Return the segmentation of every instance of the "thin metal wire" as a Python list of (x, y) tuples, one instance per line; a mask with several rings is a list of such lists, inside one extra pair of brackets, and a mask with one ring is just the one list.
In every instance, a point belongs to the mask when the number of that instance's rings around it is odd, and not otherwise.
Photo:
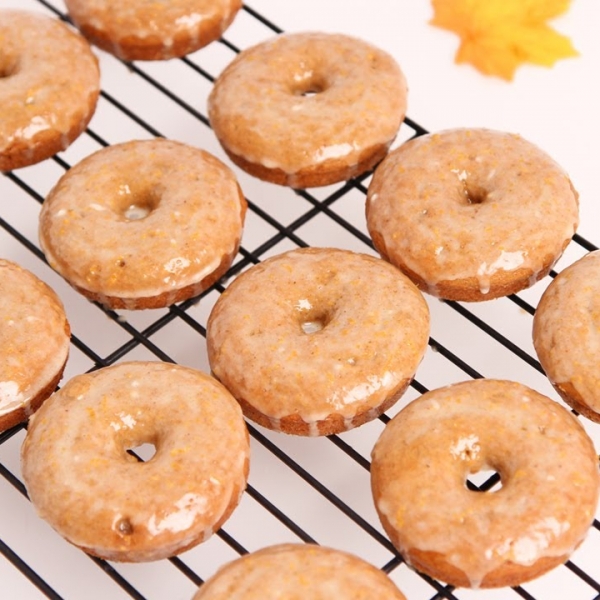
[[(366, 195), (365, 175), (349, 181), (322, 201), (306, 190), (295, 190), (297, 194), (309, 203), (310, 208), (288, 225), (281, 224), (249, 198), (249, 209), (277, 232), (253, 250), (244, 247), (240, 249), (241, 259), (234, 264), (224, 279), (232, 277), (248, 265), (260, 262), (263, 256), (280, 242), (287, 240), (300, 247), (308, 245), (296, 232), (321, 213), (372, 249), (371, 239), (335, 211), (336, 203), (354, 189)], [(76, 336), (72, 343), (93, 362), (95, 368), (112, 364), (141, 344), (160, 360), (174, 362), (172, 358), (150, 338), (177, 319), (201, 335), (205, 335), (205, 327), (187, 312), (199, 299), (192, 299), (172, 308), (140, 332), (113, 311), (95, 305), (126, 332), (128, 340), (104, 358)], [(250, 435), (276, 458), (394, 556), (381, 569), (390, 574), (404, 563), (390, 541), (327, 487), (250, 424)], [(449, 302), (449, 306), (496, 342), (502, 345), (535, 370), (541, 372), (540, 363), (458, 302)], [(0, 539), (0, 553), (49, 599), (61, 600), (61, 596), (13, 550)], [(132, 72), (204, 125), (210, 127), (208, 117), (187, 103), (135, 63), (125, 63)], [(246, 493), (300, 539), (307, 543), (317, 542), (281, 509), (270, 501), (253, 486), (248, 486)], [(155, 137), (165, 137), (159, 130), (106, 91), (102, 90), (102, 98), (123, 115)], [(483, 377), (478, 371), (436, 340), (430, 339), (430, 347), (473, 379)], [(92, 557), (95, 563), (132, 598), (144, 600), (144, 596), (106, 561)], [(329, 436), (331, 443), (364, 470), (369, 470), (370, 462), (338, 436)], [(40, 250), (16, 229), (0, 217), (0, 227), (40, 260), (46, 260)], [(457, 600), (452, 588), (420, 575), (434, 590), (431, 599)], [(10, 172), (4, 174), (12, 183), (39, 203), (44, 198), (18, 175)], [(596, 591), (600, 591), (600, 583), (570, 560), (565, 567)], [(171, 558), (171, 562), (184, 576), (200, 586), (203, 579), (180, 558)], [(26, 497), (25, 485), (0, 462), (0, 476)], [(222, 529), (216, 534), (238, 554), (245, 554), (248, 550), (226, 530)], [(243, 10), (274, 33), (282, 33), (281, 29), (249, 6), (244, 4)], [(182, 61), (195, 74), (212, 84), (215, 75), (185, 57)], [(428, 130), (407, 117), (404, 124), (414, 131), (414, 136), (426, 134)], [(598, 248), (577, 233), (572, 240), (588, 252)], [(509, 298), (532, 316), (536, 310), (516, 294)], [(62, 20), (68, 21), (68, 17), (46, 0), (36, 0)], [(25, 426), (21, 425), (0, 435), (0, 445), (12, 439)], [(102, 147), (109, 143), (98, 133), (88, 128), (87, 135)], [(494, 475), (478, 488), (471, 483), (473, 489), (489, 489), (499, 481), (498, 475)], [(219, 42), (233, 53), (239, 52), (238, 46), (225, 38)], [(529, 592), (517, 586), (513, 591), (520, 597), (536, 600)], [(54, 161), (66, 171), (70, 165), (58, 155)], [(427, 388), (415, 380), (411, 386), (420, 393), (426, 392)], [(217, 283), (212, 289), (223, 291), (222, 283)], [(390, 418), (383, 414), (380, 419), (385, 423)], [(600, 525), (596, 520), (593, 529), (598, 532)]]

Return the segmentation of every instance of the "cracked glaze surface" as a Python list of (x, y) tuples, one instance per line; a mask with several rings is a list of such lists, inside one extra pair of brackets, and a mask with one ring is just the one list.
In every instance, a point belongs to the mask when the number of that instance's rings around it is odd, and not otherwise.
[(13, 10), (0, 10), (0, 131), (0, 170), (14, 169), (38, 162), (65, 148), (82, 132), (93, 115), (99, 93), (100, 77), (97, 61), (85, 40), (58, 20), (36, 13)]
[[(69, 541), (88, 552), (111, 560), (134, 561), (158, 560), (180, 552), (207, 539), (228, 517), (237, 504), (245, 488), (249, 459), (248, 435), (239, 406), (220, 384), (205, 374), (188, 368), (157, 362), (134, 362), (120, 364), (73, 378), (48, 400), (32, 421), (23, 446), (22, 463), (24, 481), (36, 511)], [(143, 464), (125, 452), (142, 444), (153, 444), (157, 452)]]
[[(477, 587), (517, 585), (565, 561), (585, 536), (593, 520), (598, 500), (599, 480), (597, 458), (592, 442), (576, 419), (559, 404), (520, 384), (493, 380), (476, 380), (431, 391), (410, 404), (389, 422), (373, 450), (371, 471), (374, 500), (383, 525), (392, 541), (407, 560), (420, 570), (455, 585)], [(470, 491), (465, 485), (468, 475), (488, 470), (499, 472), (502, 489), (483, 493)]]
[(96, 152), (69, 170), (49, 193), (40, 213), (40, 243), (50, 265), (75, 287), (88, 296), (110, 306), (128, 308), (165, 306), (200, 293), (226, 271), (237, 252), (242, 232), (246, 203), (233, 172), (216, 158), (204, 151), (176, 142), (157, 139), (118, 144)]
[(220, 297), (210, 316), (207, 329), (209, 359), (213, 373), (250, 411), (246, 413), (269, 428), (305, 435), (322, 435), (351, 428), (376, 417), (399, 397), (412, 378), (427, 348), (429, 328), (429, 311), (423, 297), (413, 284), (396, 269), (378, 258), (337, 249), (310, 248), (291, 251), (264, 261), (238, 277)]
[(518, 135), (483, 129), (454, 129), (419, 137), (404, 144), (392, 152), (376, 170), (367, 195), (367, 224), (377, 250), (413, 278), (423, 290), (440, 297), (461, 300), (483, 300), (518, 291), (534, 283), (547, 273), (569, 242), (578, 225), (578, 196), (565, 172), (544, 152)]

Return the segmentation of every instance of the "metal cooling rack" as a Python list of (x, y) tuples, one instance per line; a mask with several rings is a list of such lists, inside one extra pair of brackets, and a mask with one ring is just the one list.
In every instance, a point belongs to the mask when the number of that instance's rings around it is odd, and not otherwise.
[[(600, 523), (596, 519), (587, 539), (567, 563), (535, 581), (513, 589), (478, 591), (455, 589), (414, 572), (400, 559), (381, 528), (369, 493), (369, 454), (386, 421), (409, 401), (429, 389), (470, 378), (491, 377), (519, 380), (559, 400), (544, 376), (530, 341), (531, 318), (547, 280), (520, 294), (475, 306), (427, 298), (432, 316), (431, 344), (414, 382), (400, 402), (382, 418), (350, 432), (329, 438), (307, 439), (278, 434), (251, 424), (252, 461), (248, 490), (228, 523), (206, 542), (174, 559), (138, 565), (112, 563), (89, 557), (64, 541), (34, 514), (20, 476), (19, 453), (26, 429), (22, 425), (0, 435), (0, 598), (102, 599), (190, 599), (196, 588), (222, 564), (266, 545), (285, 542), (313, 542), (347, 550), (378, 566), (396, 582), (410, 600), (467, 599), (600, 599)], [(364, 202), (370, 174), (342, 184), (309, 191), (280, 188), (254, 179), (235, 169), (250, 206), (241, 250), (227, 277), (201, 296), (168, 309), (137, 312), (105, 310), (81, 297), (48, 267), (37, 243), (37, 220), (42, 199), (67, 168), (98, 148), (125, 140), (164, 136), (203, 147), (228, 162), (210, 129), (204, 109), (213, 80), (239, 50), (281, 31), (267, 18), (246, 4), (223, 39), (186, 58), (166, 63), (127, 64), (99, 51), (104, 85), (96, 114), (87, 131), (66, 151), (43, 163), (0, 176), (0, 255), (23, 265), (51, 285), (63, 299), (73, 331), (71, 355), (63, 378), (124, 360), (157, 360), (177, 362), (209, 372), (204, 338), (206, 321), (215, 300), (234, 275), (269, 256), (300, 246), (334, 246), (374, 254), (364, 221)], [(61, 0), (23, 0), (23, 7), (67, 19)], [(597, 246), (577, 234), (558, 265), (567, 265)], [(407, 117), (396, 144), (426, 131)], [(600, 441), (598, 426), (583, 422), (596, 444)], [(486, 489), (497, 481), (493, 478), (476, 484)]]

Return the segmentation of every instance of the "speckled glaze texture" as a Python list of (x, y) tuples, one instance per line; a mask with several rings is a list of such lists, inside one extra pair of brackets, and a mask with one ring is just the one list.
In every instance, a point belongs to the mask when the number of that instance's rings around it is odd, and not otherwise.
[(0, 171), (12, 170), (39, 162), (68, 147), (83, 131), (94, 114), (99, 93), (100, 75), (97, 61), (85, 39), (57, 20), (41, 14), (0, 8)]
[(405, 597), (383, 572), (356, 556), (334, 549), (314, 545), (283, 544), (265, 548), (249, 554), (227, 564), (201, 586), (192, 600), (262, 600), (266, 598), (292, 600), (405, 600)]
[(161, 60), (184, 56), (218, 39), (235, 17), (242, 4), (241, 0), (131, 0), (124, 2), (117, 0), (65, 0), (69, 14), (78, 28), (92, 43), (122, 59), (129, 60)]
[(239, 276), (220, 297), (210, 315), (207, 327), (208, 356), (212, 371), (240, 402), (246, 416), (271, 429), (299, 435), (327, 435), (350, 429), (377, 417), (396, 401), (411, 381), (427, 347), (429, 328), (429, 311), (423, 297), (416, 287), (396, 269), (378, 258), (337, 249), (311, 248), (294, 250), (266, 260)]
[(69, 354), (70, 329), (62, 303), (52, 289), (30, 272), (12, 262), (0, 259), (0, 432), (5, 430), (27, 419), (54, 390), (62, 375)]
[(404, 144), (391, 153), (377, 169), (368, 190), (366, 210), (368, 229), (379, 253), (403, 271), (423, 290), (433, 295), (452, 300), (480, 301), (510, 294), (532, 285), (547, 274), (570, 241), (578, 225), (578, 196), (565, 172), (544, 152), (518, 135), (483, 129), (454, 129), (419, 137)]
[[(599, 488), (598, 461), (592, 442), (576, 419), (559, 404), (518, 383), (494, 380), (475, 380), (428, 392), (410, 404), (389, 422), (373, 450), (371, 470), (374, 501), (383, 525), (391, 540), (407, 561), (420, 571), (459, 587), (497, 587), (521, 584), (566, 561), (585, 536), (593, 520), (597, 505)], [(480, 492), (470, 491), (465, 484), (469, 475), (488, 470), (499, 472), (502, 487), (496, 491)]]
[(577, 411), (596, 422), (600, 422), (600, 374), (598, 368), (598, 357), (600, 353), (600, 250), (590, 253), (568, 267), (553, 280), (544, 293), (537, 307), (533, 323), (533, 340), (536, 352), (549, 379), (565, 401)]
[(233, 161), (253, 175), (272, 182), (299, 188), (324, 185), (347, 179), (371, 168), (385, 156), (405, 115), (407, 90), (404, 75), (392, 57), (367, 42), (343, 35), (311, 32), (281, 35), (241, 52), (217, 79), (208, 101), (209, 118), (219, 140)]
[(88, 157), (68, 171), (50, 192), (43, 205), (40, 216), (40, 243), (50, 265), (83, 294), (112, 308), (142, 309), (166, 306), (199, 294), (225, 273), (238, 250), (246, 208), (246, 201), (231, 170), (207, 152), (172, 141), (157, 139), (130, 142), (105, 148)]
[[(210, 376), (188, 368), (160, 362), (135, 362), (120, 364), (73, 378), (46, 402), (32, 420), (22, 450), (22, 473), (29, 495), (39, 515), (68, 541), (93, 555), (116, 561), (153, 561), (176, 554), (204, 541), (223, 524), (237, 505), (246, 484), (249, 462), (248, 434), (239, 406), (227, 391)], [(140, 462), (126, 451), (145, 443), (155, 445), (156, 452), (148, 462)]]

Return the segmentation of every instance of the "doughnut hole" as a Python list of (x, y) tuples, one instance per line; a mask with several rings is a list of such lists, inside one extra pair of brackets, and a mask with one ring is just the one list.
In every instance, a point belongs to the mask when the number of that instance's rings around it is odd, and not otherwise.
[(502, 479), (500, 473), (496, 470), (492, 468), (483, 468), (469, 474), (465, 480), (465, 485), (469, 491), (483, 493), (487, 492), (494, 493), (498, 491), (502, 488)]
[(462, 481), (463, 486), (468, 492), (483, 493), (495, 493), (502, 489), (509, 481), (514, 472), (514, 464), (517, 457), (500, 453), (489, 446), (489, 442), (484, 442), (476, 435), (460, 437), (458, 442), (451, 449), (454, 460), (459, 459), (461, 466), (456, 470), (457, 482)]
[(294, 74), (291, 84), (291, 91), (294, 96), (301, 96), (307, 98), (315, 96), (322, 93), (330, 87), (328, 82), (324, 76), (315, 73), (311, 70), (308, 70), (303, 73), (299, 71)]
[(458, 178), (457, 194), (459, 203), (469, 206), (483, 204), (489, 198), (490, 194), (489, 186), (482, 183), (481, 178), (477, 174), (466, 170), (459, 171), (458, 169), (453, 169)]
[(312, 307), (308, 310), (300, 311), (296, 317), (298, 324), (303, 334), (310, 335), (320, 332), (327, 327), (333, 318), (333, 311), (317, 307)]
[(154, 443), (150, 442), (145, 442), (138, 445), (127, 449), (128, 453), (140, 458), (142, 462), (147, 462), (153, 458), (156, 453), (156, 447)]
[(122, 429), (117, 432), (117, 447), (122, 449), (123, 455), (126, 461), (130, 462), (143, 464), (152, 460), (157, 454), (159, 450), (159, 437), (157, 433), (137, 424), (133, 420), (133, 427), (126, 430)]
[(7, 78), (15, 74), (18, 70), (18, 59), (14, 56), (9, 55), (0, 56), (0, 79)]
[(133, 192), (126, 183), (120, 186), (118, 197), (113, 201), (112, 206), (113, 210), (126, 221), (137, 221), (142, 220), (149, 216), (153, 211), (157, 209), (160, 203), (162, 195), (161, 191), (155, 186)]
[(481, 204), (487, 200), (489, 192), (484, 187), (479, 185), (475, 183), (467, 183), (464, 188), (464, 192), (466, 199), (467, 203), (471, 205), (476, 205)]

